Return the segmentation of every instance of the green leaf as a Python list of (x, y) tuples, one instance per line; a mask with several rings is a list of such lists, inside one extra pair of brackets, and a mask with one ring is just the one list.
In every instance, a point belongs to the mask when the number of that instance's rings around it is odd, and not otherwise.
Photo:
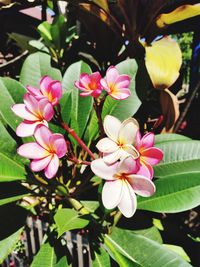
[(142, 235), (147, 238), (155, 241), (158, 243), (162, 244), (163, 243), (162, 238), (160, 234), (160, 233), (156, 227), (152, 226), (152, 227), (145, 229), (139, 230), (135, 230), (132, 232), (140, 235)]
[(160, 143), (172, 141), (185, 140), (191, 140), (190, 138), (183, 135), (178, 134), (174, 134), (170, 133), (168, 134), (161, 134), (155, 135), (155, 143), (156, 145)]
[(94, 212), (99, 206), (99, 202), (97, 201), (81, 201), (81, 202), (86, 209), (91, 212)]
[[(72, 265), (69, 265), (67, 260), (67, 256), (63, 253), (64, 249), (61, 245), (54, 246), (48, 242), (42, 245), (39, 251), (35, 257), (31, 265), (31, 267), (67, 267)], [(66, 247), (65, 250), (66, 252)]]
[(137, 234), (131, 231), (115, 228), (111, 235), (111, 236), (106, 235), (106, 239), (114, 246), (116, 250), (120, 251), (122, 255), (126, 256), (127, 258), (132, 259), (138, 262), (141, 266), (148, 267), (175, 267), (179, 266), (186, 267), (192, 266), (185, 261), (178, 255), (165, 247), (161, 244), (160, 244), (149, 238), (139, 234)]
[(5, 155), (2, 153), (0, 153), (0, 182), (8, 182), (20, 180), (24, 180), (26, 179), (25, 170), (21, 165), (9, 158)]
[(97, 251), (94, 251), (94, 255), (95, 257), (92, 261), (93, 265), (91, 266), (96, 267), (108, 267), (112, 266), (110, 264), (110, 258), (108, 253), (101, 247), (98, 249), (98, 253)]
[(8, 237), (0, 241), (0, 264), (4, 263), (3, 262), (10, 253), (11, 253), (20, 237), (23, 229), (23, 227), (21, 228)]
[(156, 145), (156, 147), (160, 148), (164, 153), (164, 157), (162, 161), (157, 165), (154, 168), (155, 173), (154, 176), (158, 178), (166, 177), (167, 176), (171, 175), (188, 173), (199, 172), (200, 170), (200, 141), (188, 140), (180, 140), (178, 141), (166, 142)]
[(182, 247), (174, 245), (168, 244), (163, 244), (163, 246), (173, 251), (182, 257), (185, 261), (190, 262), (190, 258), (189, 257), (186, 253)]
[(80, 97), (80, 91), (74, 86), (74, 82), (80, 78), (80, 74), (83, 73), (91, 73), (91, 70), (89, 66), (85, 63), (81, 61), (80, 61), (70, 65), (70, 66), (66, 71), (64, 75), (62, 85), (63, 85), (63, 89), (65, 93), (71, 93), (71, 104), (68, 105), (70, 106), (65, 105), (66, 107), (67, 108), (63, 110), (63, 113), (67, 113), (70, 114), (71, 122), (71, 126), (76, 132), (80, 138), (81, 138), (85, 130), (92, 108), (93, 100), (91, 96), (85, 97)]
[(80, 217), (79, 213), (77, 211), (70, 209), (60, 209), (62, 210), (58, 210), (54, 217), (55, 222), (58, 230), (58, 235), (59, 237), (64, 233), (67, 231), (73, 230), (75, 229), (79, 229), (83, 228), (87, 226), (89, 222), (89, 220), (81, 218)]
[(51, 59), (50, 55), (40, 52), (36, 52), (36, 53), (29, 55), (24, 62), (24, 63), (21, 70), (20, 77), (20, 81), (24, 86), (30, 85), (38, 88), (39, 86), (39, 82), (42, 76), (48, 75), (49, 76), (53, 79), (61, 81), (62, 78), (59, 70), (51, 66)]
[(193, 173), (189, 174), (188, 173), (184, 174), (165, 177), (164, 179), (159, 179), (155, 181), (156, 193), (151, 197), (146, 198), (142, 197), (138, 197), (138, 209), (154, 211), (157, 212), (172, 213), (184, 211), (195, 207), (200, 204), (200, 197), (199, 199), (200, 191), (200, 173)]

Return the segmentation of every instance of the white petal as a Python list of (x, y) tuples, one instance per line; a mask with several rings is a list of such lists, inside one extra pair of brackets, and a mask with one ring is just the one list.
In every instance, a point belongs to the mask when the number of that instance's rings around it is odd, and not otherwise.
[(43, 170), (49, 163), (51, 159), (52, 155), (51, 155), (49, 156), (48, 156), (44, 158), (40, 159), (36, 159), (31, 162), (30, 167), (32, 171), (37, 172)]
[(118, 161), (124, 154), (123, 150), (122, 149), (118, 149), (118, 150), (112, 153), (107, 153), (109, 154), (105, 153), (103, 156), (103, 160), (106, 162), (104, 163), (111, 164), (112, 164)]
[(127, 183), (129, 182), (124, 181), (123, 192), (120, 202), (118, 205), (118, 207), (121, 212), (125, 217), (129, 218), (133, 216), (136, 211), (137, 205), (137, 199), (135, 194), (133, 190), (129, 184)]
[(49, 154), (46, 150), (42, 148), (39, 144), (31, 142), (32, 143), (27, 143), (22, 145), (17, 149), (17, 153), (21, 156), (26, 157), (24, 158), (35, 159), (40, 159), (48, 156)]
[(106, 182), (103, 187), (102, 194), (102, 201), (104, 206), (108, 209), (112, 209), (116, 207), (119, 203), (121, 200), (122, 193), (123, 189), (123, 182), (119, 179), (120, 180), (110, 181)]
[(129, 175), (129, 182), (135, 193), (139, 195), (144, 197), (148, 197), (154, 194), (155, 192), (155, 186), (153, 182), (150, 179), (143, 176), (137, 175)]
[(104, 130), (107, 136), (111, 139), (116, 142), (118, 141), (119, 129), (120, 131), (121, 124), (120, 120), (119, 120), (113, 116), (109, 115), (107, 115), (104, 120)]
[(97, 144), (96, 146), (98, 150), (104, 153), (111, 153), (117, 150), (118, 149), (118, 145), (113, 141), (109, 138), (106, 137), (106, 138), (101, 139)]
[(120, 143), (125, 144), (135, 144), (136, 139), (136, 135), (139, 128), (138, 122), (133, 118), (130, 118), (126, 120), (122, 123), (119, 133), (119, 137), (118, 139)]
[(133, 146), (128, 144), (123, 146), (123, 150), (127, 153), (133, 156), (135, 160), (136, 159), (140, 156), (138, 155), (140, 155), (136, 148)]
[(31, 121), (35, 121), (39, 119), (26, 108), (25, 104), (16, 104), (11, 107), (13, 108), (11, 108), (14, 113), (21, 118)]
[(54, 177), (56, 174), (58, 170), (59, 166), (59, 160), (57, 155), (55, 154), (54, 154), (50, 161), (50, 162), (45, 169), (45, 176), (50, 179)]
[(92, 161), (91, 165), (91, 169), (94, 173), (95, 174), (101, 178), (108, 180), (114, 180), (115, 178), (113, 177), (116, 172), (116, 170), (118, 163), (116, 163), (112, 165), (107, 165), (104, 161), (103, 159), (97, 159), (93, 161)]
[(24, 120), (23, 122), (19, 124), (16, 130), (16, 134), (21, 137), (26, 137), (31, 136), (33, 135), (36, 128), (38, 124), (42, 124), (43, 123), (36, 121), (38, 122), (33, 122)]

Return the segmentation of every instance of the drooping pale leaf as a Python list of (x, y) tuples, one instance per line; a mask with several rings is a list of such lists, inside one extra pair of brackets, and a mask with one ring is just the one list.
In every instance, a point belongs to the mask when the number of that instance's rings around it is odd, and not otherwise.
[(142, 197), (138, 197), (138, 209), (147, 210), (164, 213), (172, 213), (185, 211), (195, 207), (200, 204), (200, 197), (199, 199), (200, 191), (200, 172), (188, 173), (177, 175), (172, 174), (171, 176), (167, 176), (163, 179), (159, 179), (155, 181), (156, 193), (151, 197), (146, 198)]
[[(64, 97), (66, 97), (66, 101), (64, 104), (65, 107), (62, 112), (68, 114), (69, 117), (70, 115), (71, 122), (70, 126), (74, 129), (80, 138), (81, 138), (84, 132), (87, 122), (89, 118), (92, 107), (93, 100), (91, 96), (85, 97), (80, 97), (80, 90), (79, 90), (74, 86), (75, 80), (79, 80), (81, 72), (82, 73), (91, 73), (91, 70), (89, 66), (85, 63), (81, 61), (80, 61), (70, 65), (70, 66), (66, 71), (64, 75), (62, 83), (64, 92)], [(70, 104), (70, 99), (68, 94), (71, 94), (71, 102)]]
[[(68, 264), (67, 256), (63, 254), (64, 248), (60, 245), (54, 247), (48, 242), (42, 245), (39, 251), (35, 257), (31, 265), (31, 267), (70, 267), (71, 265), (72, 264)], [(66, 251), (67, 251), (66, 247), (65, 250)]]
[(155, 144), (157, 147), (157, 144), (171, 141), (186, 140), (191, 140), (190, 138), (183, 135), (170, 133), (165, 133), (167, 134), (159, 134), (155, 135)]
[(185, 261), (177, 254), (168, 249), (161, 244), (158, 243), (153, 240), (146, 237), (142, 235), (134, 233), (134, 232), (127, 230), (115, 228), (111, 235), (111, 236), (106, 235), (106, 239), (114, 246), (116, 250), (120, 251), (122, 255), (129, 255), (126, 257), (132, 258), (136, 261), (142, 266), (149, 267), (175, 267), (179, 266), (186, 267), (191, 267), (191, 265)]
[(166, 176), (174, 174), (191, 173), (195, 172), (200, 171), (200, 143), (199, 141), (189, 140), (177, 140), (179, 141), (175, 141), (160, 143), (155, 146), (159, 148), (164, 152), (164, 156), (162, 161), (157, 165), (154, 168), (155, 173), (154, 176), (158, 178), (166, 177)]
[(174, 245), (168, 244), (163, 244), (163, 246), (173, 251), (182, 257), (185, 261), (190, 262), (190, 258), (189, 257), (186, 253), (182, 247)]
[(153, 42), (150, 46), (144, 45), (146, 53), (145, 64), (153, 85), (157, 89), (165, 89), (170, 87), (177, 79), (179, 75), (179, 71), (182, 63), (182, 56), (181, 51), (178, 44), (174, 40), (169, 37), (165, 37), (160, 40)]
[(18, 230), (8, 237), (2, 240), (0, 240), (0, 264), (4, 263), (3, 262), (10, 253), (11, 253), (20, 237), (21, 233), (22, 233), (23, 227), (19, 229)]
[(81, 229), (87, 226), (89, 222), (89, 220), (81, 218), (78, 212), (74, 210), (70, 209), (60, 209), (62, 210), (58, 210), (54, 217), (55, 222), (57, 227), (58, 232), (58, 236), (61, 236), (64, 232), (76, 229)]
[(187, 19), (195, 16), (200, 15), (200, 4), (189, 5), (188, 3), (188, 5), (184, 5), (180, 6), (174, 10), (170, 12), (165, 14), (161, 14), (157, 17), (156, 22), (157, 26), (160, 28), (164, 28), (171, 24)]
[(62, 78), (59, 70), (51, 66), (51, 58), (48, 54), (40, 52), (36, 52), (36, 53), (29, 55), (24, 62), (24, 63), (21, 70), (20, 77), (20, 82), (25, 86), (30, 85), (39, 88), (39, 82), (42, 76), (48, 75), (49, 76), (53, 79), (61, 81)]
[(96, 251), (94, 251), (94, 255), (95, 257), (92, 261), (93, 267), (108, 267), (112, 266), (110, 264), (110, 258), (108, 253), (101, 247), (98, 248), (98, 252)]

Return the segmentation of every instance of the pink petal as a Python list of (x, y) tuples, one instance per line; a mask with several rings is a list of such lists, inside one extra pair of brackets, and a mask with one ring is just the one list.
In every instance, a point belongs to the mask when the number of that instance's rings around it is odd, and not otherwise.
[(35, 130), (34, 135), (35, 138), (38, 144), (47, 150), (51, 149), (50, 148), (50, 137), (52, 136), (52, 132), (49, 129), (49, 128), (43, 125), (38, 125)]
[(140, 149), (141, 143), (141, 134), (139, 130), (139, 128), (136, 134), (136, 137), (135, 146), (137, 149), (138, 151)]
[(91, 90), (89, 91), (80, 93), (80, 96), (84, 97), (92, 95), (93, 91)]
[(53, 117), (54, 115), (54, 110), (52, 104), (45, 98), (46, 99), (41, 99), (38, 103), (39, 107), (39, 111), (41, 115), (46, 121), (50, 121)]
[(115, 117), (110, 115), (106, 115), (104, 119), (104, 130), (107, 136), (111, 139), (116, 142), (118, 142), (118, 138), (120, 127), (121, 129), (121, 124), (120, 120), (119, 120)]
[(83, 86), (79, 81), (75, 81), (74, 85), (76, 85), (74, 86), (83, 91), (89, 92), (87, 91), (92, 91), (90, 90), (89, 90), (84, 87)]
[(152, 180), (154, 173), (153, 167), (148, 163), (149, 162), (144, 161), (142, 157), (140, 157), (140, 162), (142, 166), (141, 168), (143, 169), (140, 171), (146, 172), (145, 171), (144, 169), (147, 168), (149, 173), (149, 175), (146, 176), (146, 175), (143, 176), (149, 177), (150, 174), (150, 180), (151, 178)]
[(110, 93), (109, 94), (111, 97), (117, 100), (123, 100), (127, 98), (131, 95), (131, 93), (129, 89), (122, 89), (124, 90), (119, 89), (118, 90), (114, 90)]
[(32, 96), (36, 96), (43, 97), (43, 96), (40, 91), (39, 89), (29, 86), (26, 87), (26, 88), (29, 94), (34, 95)]
[(108, 209), (112, 209), (116, 207), (119, 203), (121, 201), (123, 186), (123, 182), (119, 179), (120, 180), (110, 181), (106, 182), (103, 187), (102, 194), (102, 201), (104, 206)]
[(26, 108), (25, 104), (16, 104), (11, 107), (11, 108), (14, 113), (21, 118), (32, 121), (38, 120), (39, 119)]
[(153, 147), (154, 145), (155, 139), (155, 135), (152, 133), (150, 132), (146, 134), (142, 137), (141, 142), (141, 149)]
[(101, 152), (106, 153), (110, 153), (114, 152), (119, 149), (118, 145), (113, 141), (109, 138), (106, 137), (102, 139), (96, 144), (97, 149)]
[(66, 142), (63, 136), (64, 135), (58, 134), (54, 134), (50, 137), (49, 141), (50, 141), (51, 146), (55, 152), (58, 157), (59, 158), (60, 158), (66, 155), (67, 149)]
[(50, 88), (51, 94), (53, 98), (57, 98), (58, 101), (61, 97), (62, 95), (62, 86), (60, 82), (58, 81), (54, 81), (50, 84)]
[(46, 167), (49, 163), (51, 159), (52, 155), (48, 156), (44, 158), (40, 159), (36, 159), (34, 160), (30, 163), (30, 167), (32, 171), (37, 172), (42, 170), (46, 168)]
[(44, 124), (39, 121), (33, 122), (25, 120), (23, 122), (19, 124), (16, 130), (16, 134), (21, 137), (26, 137), (31, 136), (33, 135), (35, 130), (37, 126), (37, 125), (42, 124)]
[(129, 180), (128, 180), (135, 193), (139, 195), (144, 197), (148, 197), (154, 194), (155, 192), (155, 186), (153, 182), (149, 179), (145, 177), (137, 175), (129, 175)]
[(128, 75), (121, 75), (119, 76), (118, 76), (115, 82), (116, 83), (118, 88), (127, 88), (127, 89), (129, 88), (131, 79), (130, 78)]
[(91, 74), (90, 75), (90, 79), (98, 85), (101, 85), (99, 84), (102, 77), (101, 76), (99, 72), (95, 72)]
[(117, 69), (113, 66), (110, 66), (107, 71), (106, 74), (106, 80), (109, 86), (110, 82), (112, 84), (114, 84), (119, 75), (119, 73)]
[(54, 177), (56, 174), (58, 170), (59, 166), (59, 161), (58, 156), (54, 154), (51, 159), (50, 162), (45, 169), (45, 176), (50, 179)]
[(121, 212), (125, 217), (129, 218), (133, 216), (136, 211), (137, 205), (137, 199), (135, 194), (133, 190), (129, 184), (127, 183), (129, 182), (124, 181), (123, 184), (124, 184), (123, 189), (122, 195), (119, 205), (118, 203), (118, 207)]
[(82, 85), (84, 87), (89, 90), (91, 88), (89, 86), (91, 81), (90, 76), (90, 75), (86, 73), (82, 73), (80, 76), (80, 82)]
[(139, 125), (137, 121), (133, 118), (129, 118), (124, 121), (123, 122), (120, 129), (119, 134), (119, 135), (118, 139), (120, 143), (125, 144), (132, 144), (134, 145), (136, 141), (136, 135), (138, 131), (139, 127)]
[(91, 162), (91, 169), (95, 175), (96, 175), (101, 178), (108, 180), (115, 180), (114, 175), (115, 173), (116, 175), (116, 170), (118, 163), (116, 163), (112, 165), (107, 165), (104, 161), (103, 159), (97, 159)]
[(32, 143), (27, 143), (22, 145), (17, 149), (17, 153), (21, 156), (26, 157), (24, 158), (35, 159), (40, 159), (45, 157), (49, 155), (48, 151), (47, 151), (40, 146), (39, 144), (31, 142)]
[[(147, 179), (152, 179), (153, 177), (153, 167), (152, 169), (151, 165), (149, 165), (141, 164), (139, 167), (138, 172), (137, 170), (137, 175), (139, 175), (149, 178)], [(149, 169), (150, 166), (150, 171)]]
[(50, 77), (46, 76), (45, 76), (41, 78), (40, 83), (40, 87), (42, 94), (46, 96), (49, 92), (50, 88), (49, 87), (50, 83), (53, 81)]
[(110, 91), (110, 89), (105, 79), (102, 78), (100, 81), (101, 86), (109, 93)]
[(126, 173), (128, 174), (133, 173), (137, 173), (137, 172), (139, 168), (137, 161), (131, 156), (127, 156), (129, 157), (124, 158), (119, 164), (117, 168), (117, 172), (120, 173)]
[(142, 159), (149, 163), (149, 164), (154, 165), (158, 164), (162, 159), (163, 157), (163, 153), (160, 149), (155, 147), (150, 147), (152, 148), (148, 148), (144, 150), (142, 150)]
[(27, 93), (27, 94), (24, 95), (24, 99), (23, 99), (25, 104), (29, 111), (30, 111), (37, 116), (38, 116), (38, 100), (33, 96)]
[(120, 158), (128, 155), (127, 152), (124, 156), (124, 151), (122, 149), (118, 149), (118, 150), (112, 153), (107, 153), (109, 154), (105, 153), (103, 154), (103, 158), (104, 162), (108, 164), (112, 164), (119, 160)]
[(102, 91), (101, 89), (95, 89), (97, 90), (93, 90), (91, 95), (94, 97), (99, 97), (101, 95)]

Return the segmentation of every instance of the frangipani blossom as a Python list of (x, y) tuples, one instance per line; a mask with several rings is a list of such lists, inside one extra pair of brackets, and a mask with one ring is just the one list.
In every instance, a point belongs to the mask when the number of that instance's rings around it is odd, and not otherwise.
[(91, 166), (92, 171), (98, 176), (106, 180), (102, 192), (102, 201), (104, 206), (108, 209), (112, 209), (118, 207), (124, 216), (128, 218), (133, 216), (136, 210), (137, 206), (137, 201), (136, 194), (144, 197), (148, 197), (154, 194), (155, 190), (155, 186), (151, 180), (143, 176), (137, 174), (138, 167), (136, 161), (131, 157), (133, 156), (128, 156), (121, 161), (116, 163), (112, 165), (107, 165), (103, 159), (99, 159), (92, 161)]
[(80, 75), (80, 80), (75, 82), (75, 86), (82, 91), (84, 92), (80, 93), (80, 96), (88, 96), (90, 95), (94, 97), (98, 97), (101, 93), (102, 91), (102, 87), (100, 83), (101, 78), (102, 78), (99, 72), (95, 72), (91, 74), (84, 73)]
[(134, 147), (136, 139), (136, 135), (139, 128), (139, 126), (136, 120), (132, 118), (127, 119), (121, 123), (118, 119), (113, 116), (109, 115), (107, 115), (104, 120), (104, 130), (107, 136), (99, 141), (96, 146), (100, 152), (103, 152), (103, 159), (107, 164), (111, 164), (124, 157), (131, 155), (135, 158), (138, 158), (139, 154), (135, 147)]
[(36, 142), (27, 143), (20, 146), (17, 150), (18, 154), (26, 158), (33, 159), (30, 164), (30, 167), (32, 171), (36, 172), (40, 171), (44, 169), (45, 175), (48, 178), (53, 178), (56, 174), (58, 170), (59, 166), (59, 158), (62, 158), (66, 154), (67, 150), (66, 143), (64, 137), (60, 134), (53, 134), (46, 126), (42, 125), (38, 125), (35, 131), (34, 135)]
[(45, 98), (38, 100), (33, 96), (28, 93), (24, 95), (24, 104), (16, 104), (11, 107), (12, 111), (18, 116), (25, 120), (21, 123), (20, 123), (16, 130), (16, 134), (21, 137), (25, 137), (33, 135), (36, 127), (39, 124), (49, 125), (48, 124), (47, 122), (51, 120), (54, 115), (54, 112), (52, 104)]
[(61, 81), (54, 80), (47, 76), (45, 76), (41, 78), (40, 83), (40, 90), (36, 88), (29, 86), (27, 86), (27, 91), (37, 99), (47, 98), (49, 102), (53, 105), (56, 105), (61, 97), (62, 95), (62, 86), (60, 82)]
[(102, 86), (107, 92), (111, 97), (117, 100), (121, 100), (125, 99), (131, 95), (131, 93), (129, 89), (130, 83), (131, 78), (127, 75), (120, 75), (117, 69), (113, 66), (109, 67), (106, 73), (106, 77), (105, 79), (101, 79), (101, 84)]
[(154, 147), (155, 139), (155, 137), (153, 133), (149, 133), (145, 134), (141, 139), (141, 135), (139, 131), (137, 132), (136, 141), (136, 145), (135, 145), (140, 154), (139, 159), (138, 159), (140, 164), (141, 164), (142, 173), (146, 172), (145, 171), (145, 169), (149, 171), (150, 175), (150, 177), (148, 178), (152, 179), (153, 177), (153, 170), (152, 166), (157, 164), (162, 160), (163, 156), (163, 152), (158, 148)]

